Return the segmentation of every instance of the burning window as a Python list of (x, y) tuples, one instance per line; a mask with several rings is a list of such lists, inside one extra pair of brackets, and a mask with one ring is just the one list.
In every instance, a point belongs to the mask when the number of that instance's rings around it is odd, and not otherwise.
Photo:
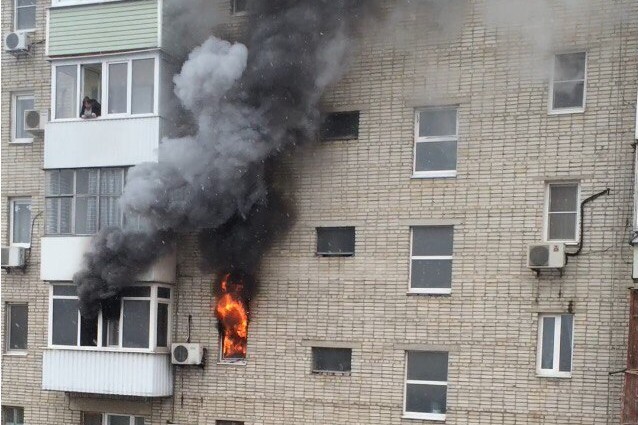
[(332, 140), (341, 139), (345, 140), (358, 138), (359, 122), (359, 111), (353, 111), (351, 112), (339, 112), (327, 114), (323, 117), (320, 129), (320, 135), (322, 140)]
[(339, 373), (351, 371), (351, 361), (352, 349), (347, 348), (312, 347), (312, 359), (313, 361), (312, 370), (317, 373), (322, 372), (335, 372)]
[(355, 227), (316, 227), (317, 235), (317, 254), (323, 256), (353, 256), (355, 252)]
[(248, 288), (245, 281), (241, 278), (227, 273), (221, 280), (217, 289), (217, 300), (215, 311), (218, 321), (220, 337), (220, 361), (225, 362), (242, 362), (246, 359), (248, 328)]

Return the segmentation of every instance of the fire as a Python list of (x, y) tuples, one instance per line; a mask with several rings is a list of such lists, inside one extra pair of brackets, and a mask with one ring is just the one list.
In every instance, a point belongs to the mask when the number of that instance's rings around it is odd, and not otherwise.
[(242, 294), (244, 284), (240, 281), (231, 280), (231, 274), (225, 274), (220, 283), (220, 292), (218, 295), (215, 311), (222, 333), (222, 359), (242, 359), (246, 357), (247, 341), (248, 315), (247, 305)]

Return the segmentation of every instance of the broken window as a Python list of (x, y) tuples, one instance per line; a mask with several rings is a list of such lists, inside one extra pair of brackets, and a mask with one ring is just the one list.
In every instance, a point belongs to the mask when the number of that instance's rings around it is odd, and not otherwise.
[(582, 111), (585, 105), (586, 64), (586, 52), (579, 52), (577, 53), (560, 54), (555, 56), (553, 73), (552, 86), (551, 111), (578, 112)]
[(28, 329), (28, 304), (20, 304), (8, 303), (6, 307), (7, 318), (6, 323), (6, 328), (7, 342), (6, 349), (8, 352), (15, 351), (23, 351), (27, 349)]
[(456, 175), (457, 152), (457, 108), (452, 106), (447, 108), (433, 108), (416, 111), (415, 126), (416, 124), (415, 134), (416, 138), (415, 143), (414, 166), (413, 177), (452, 177)]
[(453, 226), (416, 226), (412, 228), (410, 283), (410, 292), (422, 293), (445, 294), (451, 292), (453, 253)]
[(556, 315), (539, 315), (538, 352), (538, 362), (537, 373), (542, 376), (559, 377), (570, 377), (572, 368), (573, 319), (573, 314), (560, 314)]
[(351, 372), (351, 361), (352, 349), (346, 348), (312, 347), (312, 368), (313, 372)]
[(547, 185), (547, 196), (546, 237), (548, 241), (576, 242), (578, 240), (579, 206), (579, 187), (578, 183), (551, 183)]
[(351, 112), (340, 112), (330, 113), (323, 116), (320, 131), (320, 136), (322, 140), (354, 139), (358, 139), (359, 121), (359, 111), (353, 111)]
[(446, 412), (448, 367), (448, 352), (407, 351), (406, 356), (407, 361), (406, 370), (404, 416), (416, 419), (445, 420)]
[(355, 252), (355, 227), (316, 227), (317, 237), (317, 254), (323, 256), (352, 256)]

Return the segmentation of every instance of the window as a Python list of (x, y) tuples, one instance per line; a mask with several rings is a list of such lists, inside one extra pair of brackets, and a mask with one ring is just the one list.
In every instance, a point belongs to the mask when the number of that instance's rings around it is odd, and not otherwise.
[(74, 285), (53, 285), (51, 291), (52, 304), (50, 321), (51, 325), (51, 346), (58, 346), (132, 348), (137, 349), (167, 349), (169, 345), (171, 298), (171, 288), (156, 285), (138, 285), (125, 288), (120, 294), (120, 299), (116, 305), (108, 306), (109, 311), (102, 310), (96, 319), (85, 319), (79, 314), (77, 293)]
[(244, 425), (244, 422), (239, 421), (223, 420), (216, 420), (215, 424), (218, 425)]
[(586, 69), (586, 52), (579, 52), (577, 53), (559, 54), (554, 57), (554, 63), (551, 96), (551, 103), (550, 110), (556, 112), (583, 112), (585, 105)]
[(573, 314), (559, 314), (557, 315), (539, 315), (537, 372), (540, 376), (561, 377), (570, 377), (572, 369), (573, 322)]
[(24, 121), (25, 110), (34, 109), (34, 96), (31, 94), (14, 94), (12, 97), (12, 108), (13, 112), (12, 119), (12, 132), (11, 143), (29, 143), (33, 142), (33, 136), (25, 130)]
[(144, 425), (145, 421), (144, 417), (126, 415), (102, 413), (95, 413), (83, 412), (82, 424), (85, 425)]
[(317, 237), (317, 254), (323, 256), (352, 256), (355, 252), (355, 227), (316, 227)]
[(12, 198), (9, 203), (10, 207), (10, 244), (14, 246), (29, 247), (31, 240), (31, 198)]
[(436, 108), (416, 111), (414, 168), (413, 177), (451, 177), (456, 176), (457, 148), (457, 108)]
[(111, 226), (121, 226), (124, 220), (122, 211), (119, 205), (119, 199), (123, 190), (126, 170), (121, 168), (79, 169), (50, 170), (46, 172), (45, 204), (46, 212), (46, 234), (73, 234), (80, 235), (96, 233), (100, 229)]
[(2, 425), (24, 425), (24, 408), (20, 407), (2, 406)]
[(7, 351), (24, 351), (27, 349), (28, 329), (28, 304), (15, 304), (11, 303), (6, 305), (7, 317), (7, 327), (6, 331), (7, 337)]
[(448, 367), (448, 352), (407, 351), (406, 355), (407, 359), (404, 410), (404, 416), (408, 418), (436, 420), (445, 420), (446, 410)]
[(339, 140), (356, 139), (358, 138), (359, 118), (359, 111), (354, 111), (352, 112), (341, 112), (328, 114), (323, 117), (320, 129), (320, 135), (322, 140)]
[(109, 59), (98, 62), (93, 62), (58, 65), (54, 66), (55, 85), (53, 89), (54, 107), (54, 119), (60, 119), (79, 118), (84, 96), (95, 100), (99, 105), (99, 116), (115, 116), (149, 114), (155, 113), (156, 91), (156, 58), (146, 58), (113, 60)]
[(577, 242), (578, 238), (578, 224), (580, 220), (579, 195), (579, 187), (578, 183), (551, 183), (547, 185), (546, 218), (546, 240), (551, 241)]
[(231, 11), (233, 15), (242, 14), (246, 13), (247, 9), (247, 0), (231, 0)]
[(445, 294), (451, 293), (453, 252), (453, 226), (418, 226), (412, 228), (411, 246), (410, 285), (409, 291), (416, 293)]
[(312, 372), (351, 372), (351, 358), (352, 350), (349, 348), (334, 348), (312, 347)]
[(36, 23), (36, 0), (15, 0), (15, 30), (18, 31), (32, 30), (35, 29)]

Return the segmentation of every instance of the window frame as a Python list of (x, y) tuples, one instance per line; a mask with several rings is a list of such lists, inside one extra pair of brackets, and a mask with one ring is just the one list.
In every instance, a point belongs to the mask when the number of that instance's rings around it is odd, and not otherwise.
[[(430, 350), (406, 350), (404, 353), (404, 386), (403, 409), (403, 413), (402, 417), (406, 419), (415, 419), (439, 421), (445, 421), (447, 413), (440, 414), (436, 413), (415, 412), (407, 411), (407, 393), (408, 385), (418, 385), (445, 386), (447, 389), (449, 382), (449, 375), (447, 381), (436, 381), (414, 380), (408, 380), (408, 361), (409, 357), (408, 353), (413, 352), (442, 352), (444, 351)], [(448, 355), (448, 374), (449, 372), (449, 359), (450, 353), (446, 352)], [(447, 394), (446, 396), (446, 411), (447, 409)]]
[[(69, 59), (54, 61), (51, 65), (51, 122), (60, 122), (88, 121), (87, 119), (80, 118), (81, 101), (83, 97), (82, 88), (83, 79), (81, 72), (82, 65), (96, 64), (100, 63), (102, 67), (101, 84), (101, 99), (97, 99), (101, 106), (101, 116), (88, 120), (89, 121), (97, 120), (120, 119), (152, 117), (159, 116), (160, 74), (160, 63), (162, 58), (160, 52), (153, 52), (131, 55), (116, 55), (104, 57), (87, 57), (80, 59)], [(132, 114), (132, 63), (137, 60), (154, 59), (153, 85), (154, 89), (153, 96), (153, 112)], [(57, 118), (56, 102), (57, 90), (57, 67), (74, 65), (76, 69), (76, 107), (75, 116), (71, 118)], [(108, 94), (109, 90), (108, 79), (110, 70), (109, 65), (119, 63), (127, 63), (127, 106), (126, 113), (108, 114)]]
[[(7, 409), (12, 409), (14, 413), (13, 414), (13, 420), (11, 423), (12, 425), (23, 425), (25, 424), (24, 415), (25, 417), (24, 407), (19, 406), (3, 405), (2, 406), (2, 413), (1, 411), (2, 417), (2, 425), (5, 425), (6, 423), (4, 420), (4, 416)], [(19, 424), (16, 420), (16, 413), (18, 409), (22, 410), (23, 423)]]
[[(589, 53), (585, 50), (574, 50), (572, 51), (566, 51), (558, 52), (553, 55), (551, 67), (550, 85), (548, 107), (548, 115), (554, 115), (571, 114), (584, 113), (586, 108), (587, 86), (587, 79), (588, 75), (587, 71), (588, 67)], [(571, 54), (577, 54), (579, 53), (585, 53), (585, 58), (584, 71), (582, 80), (583, 84), (583, 99), (581, 107), (558, 108), (554, 108), (554, 83), (559, 82), (582, 81), (580, 80), (567, 80), (555, 81), (555, 70), (557, 57), (559, 56)]]
[[(336, 111), (324, 112), (321, 117), (321, 123), (319, 127), (319, 136), (318, 138), (320, 142), (347, 141), (359, 140), (360, 136), (360, 128), (361, 110), (345, 110), (343, 111)], [(356, 115), (356, 134), (351, 134), (327, 137), (322, 134), (324, 128), (324, 124), (327, 119), (331, 116), (340, 115)]]
[[(446, 295), (451, 294), (453, 279), (454, 253), (454, 237), (455, 225), (415, 225), (410, 227), (410, 247), (409, 245), (410, 253), (409, 264), (408, 287), (408, 294), (414, 294), (439, 295)], [(414, 233), (414, 228), (421, 228), (423, 227), (448, 227), (452, 228), (452, 255), (436, 256), (417, 256), (413, 255)], [(415, 260), (448, 260), (452, 261), (452, 272), (450, 278), (450, 288), (412, 288), (412, 275), (413, 261)]]
[(231, 16), (244, 16), (248, 14), (248, 12), (247, 8), (243, 10), (239, 11), (237, 11), (236, 6), (237, 0), (231, 0), (230, 3), (231, 8), (230, 12)]
[[(325, 257), (329, 258), (336, 257), (354, 257), (356, 253), (357, 239), (357, 226), (351, 225), (336, 225), (332, 226), (315, 226), (315, 256), (320, 257)], [(348, 252), (320, 251), (319, 249), (320, 233), (320, 229), (352, 229), (353, 243), (352, 252)]]
[[(445, 105), (447, 106), (426, 107), (416, 108), (414, 111), (414, 138), (413, 155), (412, 178), (416, 179), (423, 178), (449, 178), (456, 177), (458, 172), (458, 154), (459, 132), (459, 105)], [(416, 171), (417, 151), (417, 147), (419, 143), (436, 143), (439, 142), (455, 142), (456, 146), (456, 162), (454, 170)], [(447, 110), (451, 110), (455, 110), (456, 116), (456, 134), (443, 136), (419, 136), (420, 114), (428, 111)]]
[[(540, 313), (538, 317), (537, 344), (537, 363), (536, 372), (538, 377), (563, 378), (571, 378), (573, 371), (574, 339), (574, 321), (575, 315), (570, 313)], [(559, 371), (560, 363), (560, 344), (562, 335), (561, 328), (563, 315), (572, 315), (571, 344), (570, 372)], [(542, 369), (543, 329), (543, 322), (545, 318), (554, 318), (554, 340), (553, 369)]]
[[(581, 185), (579, 181), (571, 180), (564, 181), (550, 181), (545, 183), (545, 193), (543, 228), (543, 241), (550, 243), (563, 243), (567, 245), (577, 245), (580, 240), (580, 223), (582, 218), (580, 209), (581, 197)], [(575, 239), (550, 239), (550, 228), (549, 224), (550, 212), (551, 190), (551, 186), (573, 186), (577, 185), (576, 204), (576, 212), (575, 235)], [(559, 213), (568, 213), (566, 210), (561, 212), (553, 212), (553, 214)]]
[(120, 1), (122, 0), (52, 0), (50, 7), (52, 8), (65, 7), (81, 5), (94, 4), (107, 3), (111, 2)]
[[(29, 315), (27, 302), (7, 302), (5, 305), (5, 346), (4, 355), (26, 355), (28, 352), (28, 321)], [(12, 325), (11, 316), (11, 308), (16, 305), (25, 306), (27, 310), (27, 324), (26, 347), (19, 349), (12, 349), (10, 344), (11, 338), (11, 329)]]
[[(34, 92), (30, 91), (20, 91), (16, 92), (11, 92), (11, 135), (10, 144), (30, 144), (34, 142), (34, 137), (21, 138), (17, 137), (17, 126), (19, 117), (17, 117), (17, 105), (20, 98), (31, 98), (34, 102), (34, 108), (35, 106), (35, 97)], [(21, 120), (24, 124), (24, 117), (21, 117)]]
[(82, 423), (85, 423), (85, 414), (101, 415), (101, 421), (102, 425), (108, 425), (110, 416), (129, 416), (129, 425), (135, 425), (135, 420), (138, 418), (143, 418), (145, 424), (147, 419), (143, 416), (125, 414), (119, 413), (97, 412), (90, 412), (82, 412)]
[[(14, 225), (15, 221), (14, 214), (14, 207), (16, 203), (24, 203), (28, 202), (32, 209), (33, 202), (31, 197), (10, 197), (9, 200), (9, 245), (15, 247), (30, 248), (32, 243), (13, 242), (14, 232)], [(32, 240), (32, 229), (30, 225), (29, 239)], [(33, 220), (33, 216), (31, 216), (29, 221)]]
[[(14, 0), (13, 3), (13, 12), (14, 10), (13, 25), (14, 31), (19, 32), (33, 32), (36, 30), (37, 20), (37, 0), (34, 5), (22, 6), (18, 6), (18, 0)], [(34, 16), (34, 26), (30, 28), (18, 29), (18, 9), (23, 8), (29, 8), (32, 7), (35, 9)]]
[[(175, 290), (172, 285), (154, 282), (133, 284), (127, 287), (150, 287), (150, 297), (122, 297), (120, 301), (119, 332), (118, 345), (102, 345), (103, 337), (103, 326), (104, 318), (102, 312), (98, 313), (97, 330), (97, 346), (81, 346), (81, 316), (78, 308), (78, 325), (75, 345), (65, 345), (53, 344), (53, 299), (78, 299), (78, 295), (53, 295), (54, 286), (75, 286), (70, 282), (50, 282), (49, 287), (48, 340), (48, 348), (52, 349), (98, 351), (129, 352), (154, 353), (170, 353), (172, 340), (172, 315)], [(147, 348), (123, 347), (123, 340), (123, 300), (139, 300), (150, 301), (149, 318), (149, 342)], [(167, 347), (157, 347), (157, 303), (168, 304), (167, 335)], [(171, 299), (158, 297), (158, 288), (167, 288), (171, 290)]]
[[(311, 348), (311, 373), (315, 375), (331, 375), (350, 376), (352, 373), (353, 347), (339, 347), (323, 345), (312, 345)], [(316, 350), (349, 350), (349, 369), (344, 371), (325, 369), (319, 369), (314, 367), (316, 363), (315, 358)]]

